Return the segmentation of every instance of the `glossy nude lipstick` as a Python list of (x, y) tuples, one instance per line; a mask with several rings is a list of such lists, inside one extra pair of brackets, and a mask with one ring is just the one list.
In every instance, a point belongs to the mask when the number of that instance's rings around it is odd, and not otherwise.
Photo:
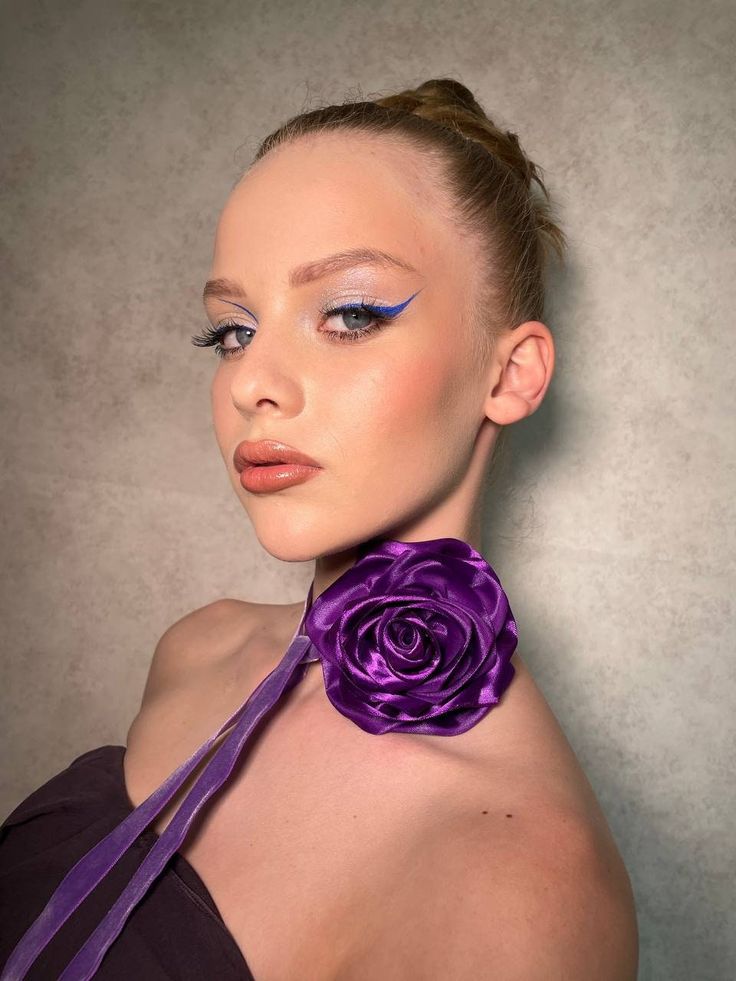
[(233, 457), (234, 466), (240, 475), (240, 482), (244, 489), (256, 493), (269, 492), (301, 483), (316, 475), (323, 468), (310, 457), (280, 441), (268, 439), (254, 441), (243, 441), (236, 447)]

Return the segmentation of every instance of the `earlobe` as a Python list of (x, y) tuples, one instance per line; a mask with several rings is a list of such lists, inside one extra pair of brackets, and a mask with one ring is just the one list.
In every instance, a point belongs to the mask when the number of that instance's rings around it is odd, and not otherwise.
[(545, 324), (539, 321), (527, 321), (498, 338), (496, 351), (491, 366), (490, 387), (485, 409), (488, 418), (500, 425), (507, 425), (532, 414), (541, 403), (552, 378), (555, 358), (554, 343), (551, 333)]

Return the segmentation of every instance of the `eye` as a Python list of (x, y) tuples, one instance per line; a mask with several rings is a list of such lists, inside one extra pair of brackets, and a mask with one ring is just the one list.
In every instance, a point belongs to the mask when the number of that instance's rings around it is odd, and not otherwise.
[(323, 311), (325, 317), (327, 321), (334, 319), (342, 322), (346, 329), (340, 330), (324, 330), (320, 332), (340, 342), (346, 341), (350, 342), (382, 329), (385, 324), (393, 318), (384, 312), (382, 308), (373, 307), (363, 303), (347, 304)]
[[(201, 333), (192, 337), (192, 343), (196, 346), (204, 347), (213, 346), (218, 357), (227, 360), (239, 357), (240, 353), (247, 347), (255, 333), (256, 328), (233, 321), (225, 321), (214, 327), (207, 323)], [(234, 334), (235, 344), (227, 344), (222, 343), (230, 333)]]
[(343, 309), (338, 315), (344, 324), (352, 331), (355, 329), (362, 330), (375, 319), (375, 314), (368, 307), (360, 307), (352, 308)]

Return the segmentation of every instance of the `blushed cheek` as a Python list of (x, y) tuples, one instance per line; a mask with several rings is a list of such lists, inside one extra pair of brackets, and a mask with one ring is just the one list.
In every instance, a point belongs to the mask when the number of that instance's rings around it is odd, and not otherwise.
[(464, 372), (458, 364), (450, 358), (446, 350), (424, 357), (401, 373), (403, 383), (396, 386), (399, 413), (415, 432), (415, 437), (431, 444), (441, 440), (456, 416), (459, 405), (463, 400), (463, 378)]
[(464, 445), (463, 420), (468, 417), (467, 404), (469, 397), (466, 369), (455, 361), (448, 361), (446, 348), (443, 353), (419, 358), (396, 367), (384, 376), (381, 393), (369, 423), (376, 438), (374, 449), (377, 459), (392, 463), (394, 472), (400, 468), (406, 482), (425, 479), (428, 470), (436, 470), (438, 460), (446, 460), (449, 467), (454, 448)]

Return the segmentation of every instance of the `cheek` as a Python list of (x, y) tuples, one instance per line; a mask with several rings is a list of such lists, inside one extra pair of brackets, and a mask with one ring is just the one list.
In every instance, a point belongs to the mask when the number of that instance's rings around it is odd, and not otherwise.
[(417, 355), (416, 349), (409, 357), (396, 359), (378, 369), (359, 373), (352, 385), (346, 387), (340, 400), (339, 428), (346, 440), (345, 448), (349, 450), (351, 443), (369, 471), (366, 475), (374, 481), (383, 474), (390, 476), (400, 466), (404, 473), (436, 469), (437, 456), (449, 460), (455, 446), (461, 448), (467, 443), (469, 418), (468, 366), (461, 364), (459, 358), (448, 362), (447, 351)]
[(432, 359), (424, 358), (420, 363), (407, 366), (393, 381), (391, 388), (386, 390), (383, 408), (385, 424), (400, 432), (404, 431), (427, 445), (440, 438), (447, 423), (447, 417), (453, 406), (453, 394), (455, 390), (452, 371), (446, 362), (438, 358)]
[(213, 428), (217, 442), (223, 455), (228, 451), (232, 452), (232, 447), (237, 440), (238, 432), (238, 414), (233, 405), (228, 383), (225, 372), (216, 369), (210, 388), (210, 394)]

